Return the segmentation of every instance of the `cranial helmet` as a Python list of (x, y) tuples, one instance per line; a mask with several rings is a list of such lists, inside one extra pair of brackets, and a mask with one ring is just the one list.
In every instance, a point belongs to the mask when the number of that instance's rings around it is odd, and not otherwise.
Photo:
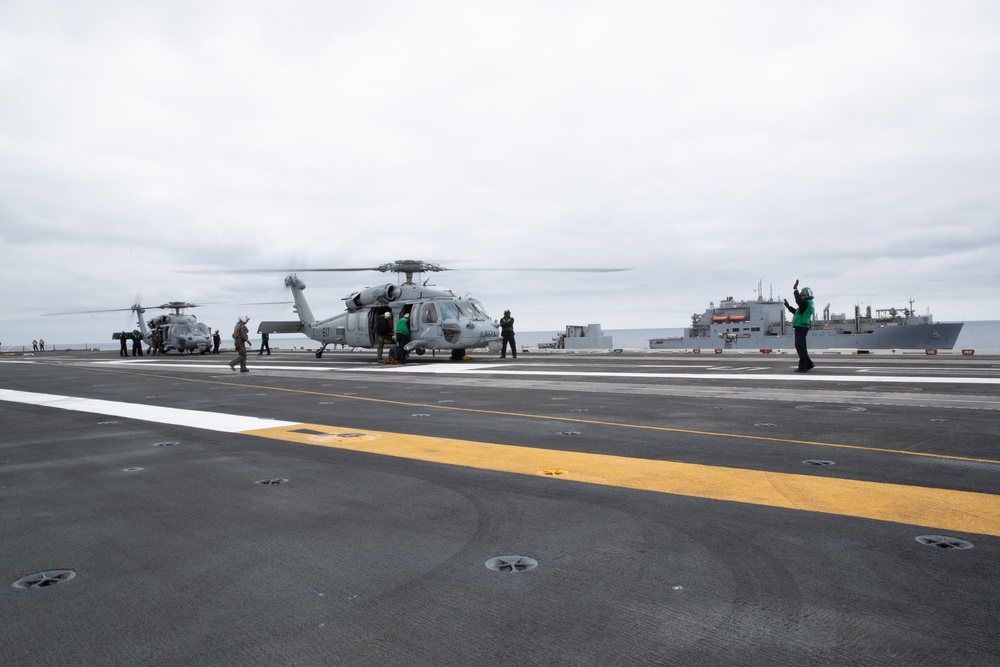
[(510, 315), (511, 311), (509, 310), (505, 310), (504, 313), (506, 315)]
[(249, 315), (244, 315), (239, 318), (239, 322), (247, 323), (250, 319)]
[(807, 287), (805, 287), (801, 290), (800, 294), (805, 298), (812, 298), (813, 294), (811, 288)]
[(383, 316), (383, 317), (387, 319), (391, 318), (392, 315), (391, 312), (385, 312)]

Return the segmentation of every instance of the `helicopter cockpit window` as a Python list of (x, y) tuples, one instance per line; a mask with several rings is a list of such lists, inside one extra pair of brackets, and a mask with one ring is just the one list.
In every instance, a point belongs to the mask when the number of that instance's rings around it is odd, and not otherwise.
[(465, 300), (457, 302), (457, 304), (462, 314), (469, 319), (479, 319), (484, 315), (476, 303), (470, 300), (466, 301)]
[(176, 323), (169, 330), (171, 335), (176, 336), (180, 336), (201, 335), (206, 336), (211, 335), (207, 325), (200, 323)]
[[(474, 320), (484, 319), (488, 320), (489, 318), (481, 304), (475, 300), (460, 300), (456, 302), (445, 302), (452, 307), (454, 313), (451, 317), (458, 317), (458, 312), (466, 318)], [(446, 304), (442, 302), (442, 312), (446, 313), (444, 306)], [(445, 314), (445, 318), (450, 316)]]
[(438, 314), (436, 305), (433, 303), (427, 303), (423, 305), (422, 315), (420, 319), (425, 323), (436, 323), (438, 320)]
[(459, 307), (455, 302), (449, 301), (445, 301), (440, 303), (442, 319), (457, 319), (459, 315)]
[(484, 319), (489, 320), (489, 316), (482, 305), (479, 301), (474, 299), (470, 299), (467, 303), (468, 303), (478, 316)]

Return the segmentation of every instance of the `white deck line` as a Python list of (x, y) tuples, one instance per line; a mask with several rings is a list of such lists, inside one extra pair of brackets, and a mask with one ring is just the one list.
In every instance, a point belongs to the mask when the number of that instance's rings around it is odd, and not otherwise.
[[(479, 365), (427, 365), (415, 364), (384, 366), (301, 366), (250, 364), (251, 371), (287, 371), (372, 373), (434, 374), (453, 375), (476, 374), (547, 377), (580, 377), (646, 379), (663, 379), (753, 381), (888, 384), (910, 384), (914, 383), (964, 385), (1000, 385), (1000, 377), (970, 377), (914, 375), (878, 375), (868, 374), (874, 372), (912, 369), (888, 369), (858, 368), (854, 374), (831, 374), (825, 369), (804, 374), (793, 373), (790, 365), (787, 373), (776, 374), (760, 373), (654, 373), (590, 371), (532, 370), (526, 367), (530, 362), (518, 363)], [(207, 367), (203, 364), (176, 363), (165, 366), (139, 360), (135, 361), (102, 361), (93, 363), (101, 365), (115, 365), (146, 366), (160, 370), (209, 369), (216, 368), (220, 374), (236, 377), (242, 374), (232, 372), (226, 365)]]
[(701, 374), (687, 373), (644, 373), (552, 371), (508, 370), (497, 368), (497, 364), (489, 367), (479, 367), (463, 369), (437, 369), (432, 367), (424, 369), (412, 369), (413, 372), (432, 373), (468, 373), (497, 374), (517, 376), (550, 376), (573, 377), (686, 379), (708, 381), (721, 379), (735, 381), (741, 380), (764, 381), (828, 382), (881, 383), (913, 384), (917, 383), (940, 384), (965, 384), (1000, 385), (1000, 378), (966, 377), (892, 376), (864, 375), (829, 375), (812, 372), (805, 374), (770, 374), (750, 373), (744, 374), (722, 373)]
[(49, 394), (0, 389), (0, 401), (11, 402), (146, 421), (230, 433), (235, 433), (257, 429), (290, 426), (299, 423), (253, 417), (207, 412), (130, 403), (71, 397)]

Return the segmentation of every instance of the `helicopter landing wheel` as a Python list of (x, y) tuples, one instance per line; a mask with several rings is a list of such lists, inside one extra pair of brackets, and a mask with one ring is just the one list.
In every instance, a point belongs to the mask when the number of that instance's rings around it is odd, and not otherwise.
[(317, 351), (316, 351), (315, 355), (317, 359), (321, 358), (323, 353), (323, 350), (319, 350)]
[(466, 351), (465, 349), (453, 349), (451, 352), (451, 360), (456, 361), (461, 361), (465, 359)]

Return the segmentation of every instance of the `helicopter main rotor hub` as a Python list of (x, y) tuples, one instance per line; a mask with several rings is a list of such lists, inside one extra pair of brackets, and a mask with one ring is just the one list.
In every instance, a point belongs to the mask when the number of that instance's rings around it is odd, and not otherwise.
[(402, 273), (406, 275), (406, 284), (412, 284), (412, 278), (414, 273), (437, 272), (448, 270), (439, 265), (418, 260), (398, 260), (394, 262), (381, 265), (377, 269), (381, 272), (385, 272)]

